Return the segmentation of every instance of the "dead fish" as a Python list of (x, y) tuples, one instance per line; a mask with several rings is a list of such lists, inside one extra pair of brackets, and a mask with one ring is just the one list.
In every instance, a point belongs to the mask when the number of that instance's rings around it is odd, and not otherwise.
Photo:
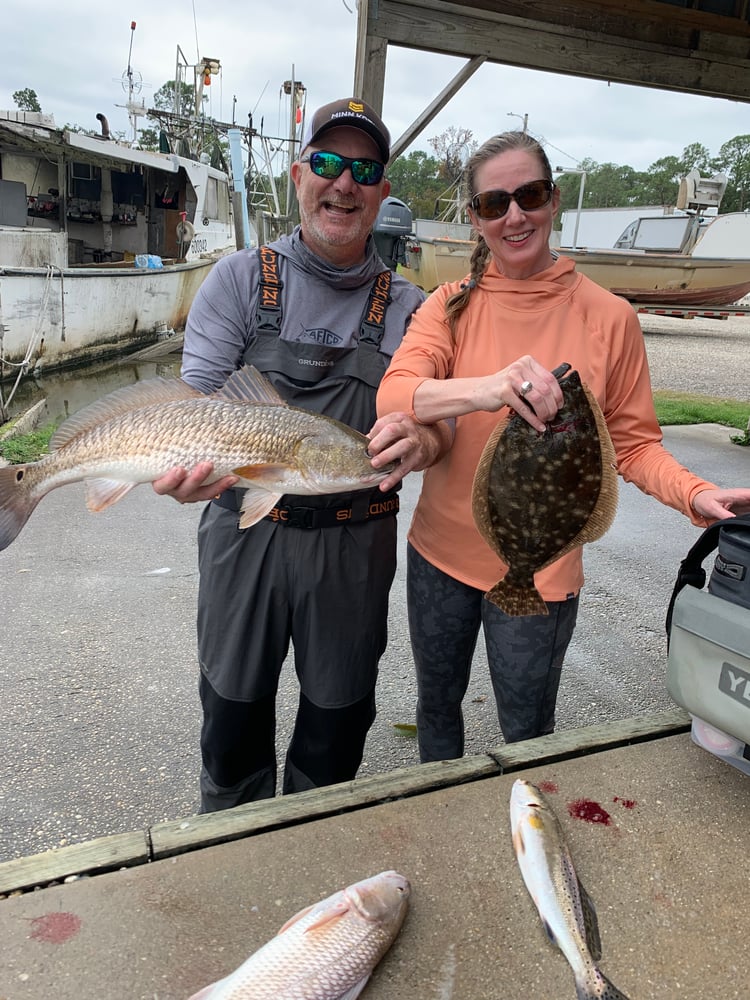
[(484, 448), (475, 475), (472, 493), (472, 512), (478, 531), (495, 553), (509, 568), (506, 577), (485, 594), (486, 598), (511, 616), (549, 613), (534, 583), (534, 574), (577, 547), (601, 537), (611, 525), (617, 508), (617, 480), (614, 449), (600, 408), (592, 392), (582, 384), (576, 370), (564, 377), (570, 366), (565, 364), (555, 370), (564, 395), (563, 406), (541, 434), (514, 411), (497, 425)]
[(363, 990), (374, 968), (392, 944), (406, 916), (410, 892), (409, 880), (394, 871), (386, 871), (354, 884), (299, 912), (284, 925), (277, 935), (247, 959), (235, 972), (197, 992), (190, 1000), (355, 1000)]
[(35, 462), (0, 468), (0, 551), (16, 538), (40, 500), (53, 489), (84, 480), (87, 509), (97, 513), (115, 504), (139, 483), (152, 482), (176, 465), (190, 469), (203, 460), (215, 463), (211, 482), (231, 473), (241, 477), (238, 487), (246, 488), (239, 526), (245, 529), (265, 516), (285, 493), (302, 495), (336, 493), (371, 488), (383, 479), (394, 465), (375, 470), (370, 463), (365, 435), (331, 418), (288, 405), (257, 369), (248, 366), (232, 374), (223, 388), (207, 396), (178, 379), (152, 379), (117, 390), (73, 415), (51, 437), (50, 454)]
[(513, 845), (523, 879), (538, 911), (550, 941), (560, 949), (574, 972), (577, 1000), (627, 1000), (626, 996), (609, 981), (596, 964), (601, 959), (601, 945), (595, 908), (577, 876), (559, 821), (538, 788), (528, 781), (520, 779), (513, 784), (510, 801), (510, 814)]

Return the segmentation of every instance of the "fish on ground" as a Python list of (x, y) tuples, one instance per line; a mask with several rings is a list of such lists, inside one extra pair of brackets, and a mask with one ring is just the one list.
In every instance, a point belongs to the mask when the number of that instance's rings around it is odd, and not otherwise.
[(270, 512), (283, 494), (327, 494), (371, 488), (383, 480), (394, 465), (374, 470), (367, 453), (368, 440), (361, 433), (331, 418), (288, 405), (255, 367), (247, 366), (233, 373), (222, 389), (206, 396), (180, 379), (156, 378), (118, 389), (73, 415), (56, 431), (50, 442), (50, 453), (37, 462), (0, 467), (0, 550), (6, 548), (17, 536), (41, 499), (53, 489), (71, 483), (84, 481), (87, 509), (97, 513), (115, 504), (139, 483), (152, 482), (177, 465), (191, 470), (200, 461), (213, 461), (212, 482), (230, 473), (241, 477), (237, 486), (245, 489), (239, 526), (246, 529)]
[(410, 893), (410, 882), (396, 871), (386, 871), (354, 884), (302, 910), (282, 927), (278, 934), (247, 959), (235, 972), (197, 992), (190, 1000), (355, 1000), (364, 989), (374, 968), (393, 943), (406, 916)]
[(601, 944), (595, 908), (578, 877), (558, 819), (538, 788), (530, 782), (519, 778), (513, 784), (510, 800), (510, 815), (513, 846), (523, 879), (538, 911), (549, 939), (563, 954), (574, 972), (577, 1000), (627, 1000), (626, 996), (606, 978), (597, 965), (601, 957)]
[(535, 586), (534, 575), (575, 548), (601, 537), (611, 525), (617, 508), (617, 477), (614, 449), (600, 408), (591, 390), (582, 384), (578, 373), (565, 364), (555, 370), (563, 392), (563, 406), (541, 434), (514, 411), (500, 422), (486, 443), (476, 470), (472, 492), (472, 510), (475, 523), (486, 543), (508, 567), (507, 575), (484, 595), (508, 615), (548, 614), (547, 606)]

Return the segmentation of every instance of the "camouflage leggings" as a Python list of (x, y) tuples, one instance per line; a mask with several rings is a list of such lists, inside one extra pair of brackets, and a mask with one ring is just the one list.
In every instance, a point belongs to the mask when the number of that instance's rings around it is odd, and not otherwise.
[(495, 696), (500, 727), (506, 743), (532, 738), (554, 731), (555, 707), (563, 660), (576, 623), (578, 597), (548, 604), (549, 616), (510, 617), (484, 598), (483, 591), (463, 584), (431, 565), (409, 545), (407, 552), (407, 599), (410, 634), (418, 684), (417, 728), (421, 762), (459, 758), (464, 752), (464, 731), (461, 704), (468, 685), (479, 628), (483, 627), (491, 680)]

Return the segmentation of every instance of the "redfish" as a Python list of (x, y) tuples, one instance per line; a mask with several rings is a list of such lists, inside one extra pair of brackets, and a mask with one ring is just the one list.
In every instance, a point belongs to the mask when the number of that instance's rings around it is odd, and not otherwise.
[(114, 391), (66, 420), (51, 438), (50, 453), (37, 462), (0, 468), (0, 551), (16, 538), (40, 500), (53, 489), (84, 480), (87, 508), (95, 513), (114, 505), (139, 483), (152, 482), (177, 465), (190, 469), (201, 461), (213, 461), (212, 482), (230, 473), (241, 477), (237, 487), (245, 489), (239, 527), (247, 528), (269, 513), (284, 493), (304, 495), (337, 493), (371, 488), (385, 478), (393, 464), (375, 471), (367, 454), (368, 441), (361, 433), (331, 418), (288, 405), (257, 369), (248, 366), (232, 374), (222, 390), (206, 396), (179, 379), (151, 379)]
[(406, 916), (410, 893), (410, 884), (406, 878), (394, 871), (386, 871), (356, 883), (299, 912), (284, 925), (277, 935), (247, 959), (235, 972), (197, 992), (190, 1000), (355, 1000), (365, 987), (372, 971), (394, 941)]

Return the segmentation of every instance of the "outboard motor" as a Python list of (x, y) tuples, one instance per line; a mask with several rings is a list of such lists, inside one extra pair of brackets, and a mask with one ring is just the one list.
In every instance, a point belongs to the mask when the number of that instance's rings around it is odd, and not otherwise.
[(406, 240), (412, 233), (412, 212), (404, 202), (394, 197), (388, 197), (383, 200), (373, 228), (373, 235), (376, 247), (381, 258), (394, 272), (398, 264), (406, 264), (405, 249)]

